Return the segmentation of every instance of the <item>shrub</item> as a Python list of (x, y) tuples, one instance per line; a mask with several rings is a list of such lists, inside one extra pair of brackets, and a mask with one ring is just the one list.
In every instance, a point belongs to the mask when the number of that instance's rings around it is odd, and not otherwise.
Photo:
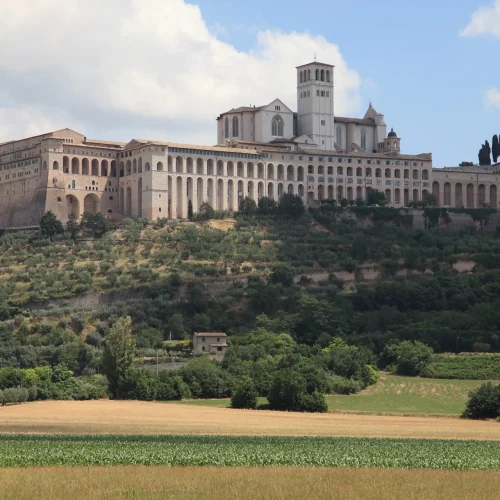
[(311, 394), (302, 394), (299, 399), (299, 403), (300, 411), (306, 412), (323, 413), (328, 412), (328, 406), (324, 397), (320, 392), (316, 391)]
[(231, 407), (234, 408), (251, 409), (255, 409), (257, 405), (257, 397), (258, 395), (254, 385), (250, 380), (249, 380), (242, 383), (236, 390), (233, 394), (231, 401)]
[(419, 341), (404, 341), (394, 347), (394, 351), (396, 359), (395, 366), (397, 373), (403, 375), (410, 375), (415, 376), (420, 374), (427, 366), (432, 361), (433, 349)]
[(497, 418), (500, 414), (500, 385), (493, 386), (490, 381), (482, 385), (469, 393), (469, 397), (464, 411), (462, 414), (462, 418), (473, 419), (480, 419)]
[(339, 376), (334, 376), (336, 377), (332, 377), (332, 386), (331, 393), (336, 394), (347, 395), (354, 394), (360, 391), (361, 387), (358, 381)]

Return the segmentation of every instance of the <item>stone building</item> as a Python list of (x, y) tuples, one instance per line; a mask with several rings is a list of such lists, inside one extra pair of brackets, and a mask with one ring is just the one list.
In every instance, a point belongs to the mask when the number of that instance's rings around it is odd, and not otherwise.
[(223, 356), (228, 349), (227, 340), (227, 336), (225, 333), (207, 332), (195, 332), (193, 335), (193, 353), (209, 353)]
[(486, 205), (498, 208), (498, 166), (433, 169), (431, 153), (410, 155), (401, 153), (401, 140), (393, 129), (388, 134), (384, 117), (370, 104), (363, 118), (336, 117), (334, 111), (334, 66), (316, 62), (297, 67), (297, 113), (293, 111), (278, 98), (266, 106), (239, 106), (217, 117), (217, 146), (192, 145), (133, 139), (129, 143), (88, 139), (83, 134), (67, 129), (0, 144), (0, 227), (16, 227), (37, 225), (44, 211), (51, 210), (64, 222), (72, 212), (79, 217), (84, 211), (101, 212), (111, 218), (187, 218), (189, 200), (195, 213), (204, 201), (221, 210), (237, 210), (240, 200), (247, 195), (256, 201), (264, 195), (277, 200), (284, 193), (298, 194), (306, 204), (326, 198), (354, 200), (359, 197), (364, 198), (370, 189), (382, 190), (391, 206), (404, 207), (430, 193), (435, 195), (441, 206), (476, 207)]

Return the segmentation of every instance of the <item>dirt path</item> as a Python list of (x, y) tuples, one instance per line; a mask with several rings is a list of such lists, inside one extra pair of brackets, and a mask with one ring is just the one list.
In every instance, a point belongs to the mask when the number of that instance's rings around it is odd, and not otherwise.
[(81, 402), (60, 401), (38, 402), (0, 408), (0, 433), (32, 432), (37, 433), (111, 433), (144, 434), (160, 433), (193, 434), (272, 435), (296, 435), (423, 438), (500, 440), (500, 423), (492, 421), (488, 422), (438, 418), (341, 414), (308, 414), (262, 411), (236, 410), (221, 408), (149, 402), (123, 401), (103, 401)]

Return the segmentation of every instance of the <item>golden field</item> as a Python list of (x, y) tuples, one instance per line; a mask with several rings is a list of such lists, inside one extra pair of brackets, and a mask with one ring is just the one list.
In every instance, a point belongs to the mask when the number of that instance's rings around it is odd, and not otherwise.
[(120, 434), (216, 434), (239, 435), (289, 435), (320, 436), (374, 437), (462, 439), (500, 440), (499, 423), (492, 421), (474, 421), (451, 418), (367, 415), (349, 414), (308, 414), (264, 411), (236, 410), (225, 408), (160, 403), (152, 402), (99, 400), (95, 401), (57, 401), (37, 402), (0, 408), (0, 433), (68, 433), (97, 434), (101, 433)]
[(61, 467), (57, 468), (0, 469), (0, 482), (3, 500), (42, 499), (118, 499), (123, 498), (220, 500), (232, 498), (240, 500), (255, 499), (259, 500), (278, 499), (288, 500), (312, 498), (319, 499), (402, 499), (406, 500), (419, 499), (487, 499), (497, 498), (500, 487), (500, 474), (496, 472), (475, 471), (469, 472), (424, 470), (327, 468), (232, 468), (193, 467), (177, 468), (155, 467)]

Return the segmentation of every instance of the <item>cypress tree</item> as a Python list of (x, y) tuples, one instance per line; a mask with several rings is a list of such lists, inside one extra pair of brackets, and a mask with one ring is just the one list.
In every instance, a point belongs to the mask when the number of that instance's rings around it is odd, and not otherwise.
[(493, 163), (497, 163), (498, 158), (500, 155), (500, 148), (499, 139), (497, 135), (494, 135), (492, 141), (492, 151)]

